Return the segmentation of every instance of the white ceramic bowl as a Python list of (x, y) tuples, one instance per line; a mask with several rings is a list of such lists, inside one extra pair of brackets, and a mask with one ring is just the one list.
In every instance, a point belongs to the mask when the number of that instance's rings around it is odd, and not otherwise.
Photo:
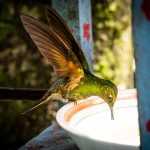
[(76, 143), (81, 150), (135, 150), (139, 149), (140, 142), (138, 122), (137, 102), (136, 89), (131, 89), (129, 90), (119, 91), (117, 99), (114, 108), (114, 114), (115, 120), (111, 120), (110, 110), (106, 103), (104, 103), (102, 99), (93, 96), (83, 101), (79, 101), (77, 105), (71, 102), (61, 108), (57, 113), (56, 119), (58, 123), (72, 138)]

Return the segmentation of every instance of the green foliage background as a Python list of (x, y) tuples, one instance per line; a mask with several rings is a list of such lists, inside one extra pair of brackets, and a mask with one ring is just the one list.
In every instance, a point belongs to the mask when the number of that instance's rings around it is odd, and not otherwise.
[(94, 48), (94, 70), (97, 75), (112, 80), (120, 87), (129, 88), (133, 87), (133, 68), (134, 64), (133, 60), (133, 56), (131, 40), (131, 7), (131, 1), (129, 0), (123, 0), (125, 1), (117, 0), (96, 0), (92, 1), (93, 5), (92, 4), (93, 10), (93, 26)]
[[(28, 14), (40, 19), (45, 22), (45, 5), (50, 4), (49, 0), (45, 1), (36, 0), (32, 1), (28, 0), (24, 1), (7, 1), (1, 0), (0, 3), (0, 87), (16, 87), (39, 88), (48, 88), (49, 84), (56, 78), (52, 71), (52, 67), (45, 61), (25, 31), (20, 21), (20, 13)], [(98, 76), (112, 80), (119, 86), (129, 87), (133, 87), (133, 58), (131, 44), (131, 23), (130, 19), (131, 15), (130, 6), (130, 0), (93, 0), (92, 3), (93, 37), (94, 35), (94, 70), (97, 75)], [(44, 106), (24, 116), (21, 116), (21, 112), (28, 108), (36, 103), (31, 101), (25, 102), (20, 100), (16, 101), (0, 101), (0, 127), (1, 131), (0, 138), (0, 148), (7, 150), (8, 149), (16, 149), (22, 145), (32, 137), (48, 126), (53, 122), (53, 117), (48, 110), (48, 107)], [(130, 61), (130, 64), (126, 63)]]

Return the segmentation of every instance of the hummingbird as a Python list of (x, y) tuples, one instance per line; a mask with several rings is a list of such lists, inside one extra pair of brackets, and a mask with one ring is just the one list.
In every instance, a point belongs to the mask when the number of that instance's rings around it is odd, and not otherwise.
[(118, 91), (116, 85), (112, 82), (108, 80), (100, 78), (91, 73), (89, 67), (88, 63), (82, 49), (76, 40), (69, 27), (63, 19), (55, 10), (51, 8), (47, 8), (47, 12), (48, 20), (49, 24), (46, 24), (39, 20), (30, 16), (26, 15), (20, 15), (22, 23), (25, 29), (28, 33), (41, 53), (44, 57), (53, 67), (57, 77), (57, 80), (54, 82), (41, 99), (41, 102), (32, 108), (26, 111), (26, 112), (31, 110), (35, 108), (48, 101), (58, 99), (64, 99), (68, 101), (74, 101), (77, 105), (77, 101), (92, 96), (98, 96), (102, 98), (108, 105), (110, 109), (111, 113), (111, 119), (114, 119), (113, 111), (113, 107), (117, 96)]

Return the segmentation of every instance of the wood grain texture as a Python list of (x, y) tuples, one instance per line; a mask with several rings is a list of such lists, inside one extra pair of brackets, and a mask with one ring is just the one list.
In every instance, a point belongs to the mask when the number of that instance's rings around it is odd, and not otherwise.
[(32, 139), (23, 146), (18, 149), (19, 150), (79, 150), (79, 149), (76, 145), (63, 129), (62, 129), (56, 124), (53, 125), (47, 128), (38, 135)]

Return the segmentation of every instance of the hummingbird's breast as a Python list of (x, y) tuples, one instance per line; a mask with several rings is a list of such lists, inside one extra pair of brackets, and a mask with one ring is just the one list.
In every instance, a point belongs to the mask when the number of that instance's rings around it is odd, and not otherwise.
[(82, 80), (78, 86), (71, 91), (70, 90), (70, 95), (78, 95), (83, 98), (86, 98), (92, 96), (99, 96), (100, 90), (100, 89), (95, 82), (94, 82), (90, 80)]

